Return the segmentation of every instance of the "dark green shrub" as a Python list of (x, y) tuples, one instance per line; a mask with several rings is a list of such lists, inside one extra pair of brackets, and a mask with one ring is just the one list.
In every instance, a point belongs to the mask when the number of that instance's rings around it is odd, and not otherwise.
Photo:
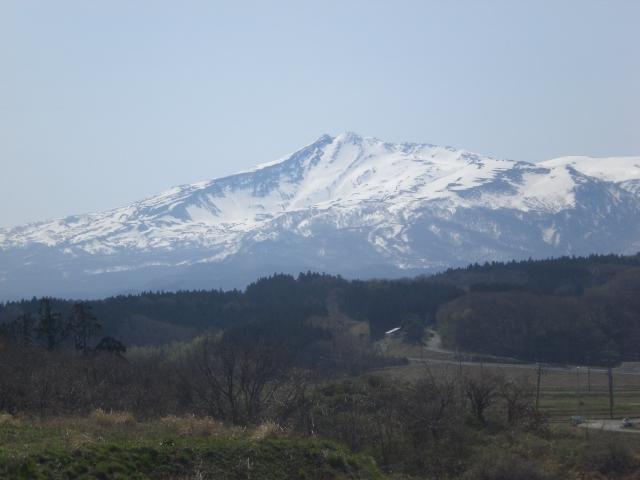
[(584, 449), (579, 460), (580, 467), (590, 471), (597, 471), (603, 474), (622, 473), (629, 472), (639, 467), (638, 461), (634, 457), (634, 453), (631, 447), (620, 438), (610, 438), (608, 437), (590, 442)]
[(530, 460), (510, 453), (492, 453), (494, 454), (484, 455), (463, 475), (463, 480), (551, 480), (553, 477), (545, 472), (541, 466)]

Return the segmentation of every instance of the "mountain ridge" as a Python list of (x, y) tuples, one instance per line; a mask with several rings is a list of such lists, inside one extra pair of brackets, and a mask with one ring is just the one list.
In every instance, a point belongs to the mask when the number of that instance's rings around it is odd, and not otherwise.
[[(562, 157), (537, 163), (503, 160), (463, 150), (424, 143), (392, 143), (347, 132), (334, 137), (327, 135), (279, 160), (222, 178), (175, 187), (123, 207), (0, 230), (0, 298), (18, 296), (23, 287), (11, 287), (16, 293), (3, 293), (11, 284), (26, 285), (27, 280), (48, 275), (58, 279), (54, 289), (49, 281), (37, 280), (38, 291), (60, 294), (60, 288), (95, 284), (96, 276), (115, 275), (119, 280), (110, 282), (134, 289), (157, 285), (211, 286), (212, 278), (220, 278), (220, 286), (239, 286), (243, 283), (222, 281), (243, 271), (249, 280), (257, 275), (299, 268), (349, 274), (398, 275), (428, 272), (477, 261), (589, 253), (634, 253), (640, 246), (640, 157)], [(201, 271), (204, 264), (211, 273), (196, 281), (189, 278), (191, 266)], [(128, 271), (148, 272), (125, 278)], [(90, 292), (108, 293), (102, 286)], [(162, 282), (177, 275), (183, 280)]]

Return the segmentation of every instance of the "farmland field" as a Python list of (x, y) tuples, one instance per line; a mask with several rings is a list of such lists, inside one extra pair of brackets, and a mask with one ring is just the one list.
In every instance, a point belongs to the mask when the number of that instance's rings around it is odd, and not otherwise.
[[(607, 370), (602, 367), (541, 365), (539, 407), (550, 423), (568, 423), (571, 416), (577, 415), (592, 419), (604, 419), (610, 417), (608, 375)], [(386, 351), (388, 355), (406, 356), (410, 361), (408, 365), (384, 369), (385, 374), (396, 376), (409, 380), (416, 380), (427, 374), (455, 376), (484, 371), (514, 379), (519, 378), (527, 378), (534, 386), (537, 381), (538, 365), (478, 356), (457, 354), (439, 349), (433, 350), (408, 345), (399, 339), (386, 340)], [(640, 418), (640, 365), (633, 363), (627, 363), (612, 369), (613, 387), (613, 418)]]

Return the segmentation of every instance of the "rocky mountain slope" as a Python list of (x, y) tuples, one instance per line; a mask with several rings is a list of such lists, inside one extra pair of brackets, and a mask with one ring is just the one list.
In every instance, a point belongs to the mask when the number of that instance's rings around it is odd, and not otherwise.
[(597, 158), (565, 157), (534, 164), (488, 157), (462, 150), (425, 144), (393, 144), (346, 132), (335, 137), (326, 135), (282, 160), (225, 178), (177, 187), (122, 208), (0, 230), (0, 300), (46, 294), (73, 297), (97, 296), (142, 289), (208, 288), (242, 286), (257, 276), (279, 271), (319, 270), (351, 276), (397, 276), (431, 272), (472, 262), (591, 253), (633, 253), (640, 250), (640, 157)]

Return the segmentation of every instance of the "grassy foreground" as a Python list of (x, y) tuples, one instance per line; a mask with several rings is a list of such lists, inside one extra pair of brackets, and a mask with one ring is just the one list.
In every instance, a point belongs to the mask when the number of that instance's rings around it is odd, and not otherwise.
[(21, 420), (6, 416), (0, 417), (0, 479), (214, 479), (310, 479), (326, 480), (333, 479), (383, 479), (372, 458), (354, 454), (334, 442), (298, 438), (284, 434), (272, 425), (264, 425), (253, 430), (229, 429), (211, 419), (187, 417), (169, 417), (157, 421), (137, 423), (127, 414), (107, 414), (98, 411), (90, 417), (43, 420)]
[[(402, 466), (397, 464), (381, 472), (371, 457), (355, 453), (333, 441), (297, 437), (283, 431), (274, 424), (265, 424), (253, 429), (231, 428), (207, 417), (169, 417), (138, 423), (130, 414), (96, 412), (87, 417), (38, 419), (13, 417), (0, 413), (0, 479), (70, 479), (249, 480), (428, 480), (441, 479), (454, 480), (637, 480), (640, 476), (640, 435), (593, 432), (557, 426), (545, 434), (504, 430), (489, 426), (484, 430), (468, 430), (467, 449), (462, 457), (452, 457), (441, 450), (423, 452), (425, 462), (438, 464), (440, 455), (452, 468), (451, 474), (441, 475), (415, 472), (413, 476), (400, 472)], [(456, 462), (464, 465), (461, 472), (453, 473)]]

